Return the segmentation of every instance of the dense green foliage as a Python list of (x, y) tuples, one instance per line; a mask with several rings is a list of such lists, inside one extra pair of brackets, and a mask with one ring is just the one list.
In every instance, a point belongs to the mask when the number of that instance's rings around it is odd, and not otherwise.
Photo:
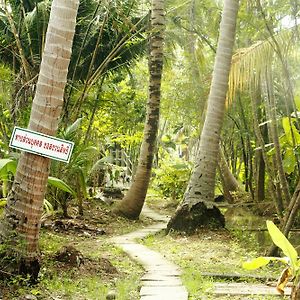
[(159, 164), (159, 168), (155, 170), (153, 183), (153, 187), (165, 197), (170, 197), (173, 201), (178, 202), (178, 200), (182, 199), (184, 191), (185, 191), (190, 174), (191, 170), (190, 164), (181, 160), (177, 159), (176, 161), (166, 160)]
[[(127, 187), (134, 175), (140, 150), (148, 98), (148, 68), (147, 63), (149, 28), (149, 3), (145, 1), (127, 0), (107, 1), (81, 0), (77, 21), (75, 37), (58, 137), (73, 141), (75, 145), (70, 164), (52, 161), (48, 188), (44, 203), (45, 218), (57, 211), (62, 211), (63, 217), (80, 214), (79, 219), (84, 217), (93, 197), (100, 194), (106, 188)], [(221, 166), (217, 185), (224, 194), (231, 193), (232, 202), (250, 202), (255, 212), (284, 224), (299, 197), (297, 188), (300, 178), (300, 132), (299, 31), (299, 19), (300, 9), (297, 1), (276, 0), (272, 1), (241, 1), (231, 74), (221, 141), (221, 145), (228, 168), (240, 185), (242, 192), (230, 191), (223, 179)], [(223, 1), (210, 0), (196, 1), (166, 1), (167, 26), (160, 114), (161, 118), (151, 183), (153, 188), (163, 200), (158, 202), (162, 208), (166, 197), (176, 205), (183, 198), (198, 149), (198, 142), (205, 117), (218, 36)], [(27, 127), (44, 45), (51, 0), (6, 0), (0, 7), (0, 177), (2, 192), (0, 203), (1, 214), (13, 179), (19, 152), (8, 148), (11, 133), (14, 126)], [(82, 278), (76, 277), (75, 283), (95, 296), (97, 292), (108, 293), (108, 286), (115, 287), (125, 295), (130, 289), (118, 282), (109, 282), (95, 288), (94, 277)], [(74, 282), (68, 277), (61, 283), (57, 272), (52, 277), (43, 269), (43, 284), (51, 283), (49, 288), (51, 292), (58, 288), (65, 288), (65, 293), (69, 298), (74, 288)], [(190, 253), (185, 253), (180, 262), (185, 269), (184, 278), (195, 285), (193, 275), (201, 282), (200, 270), (190, 271), (195, 266)], [(57, 235), (53, 235), (49, 246), (42, 233), (42, 250), (54, 254), (47, 247), (55, 247)], [(293, 275), (299, 276), (299, 261), (292, 250)], [(197, 286), (191, 286), (191, 290), (196, 297), (202, 294)], [(179, 252), (176, 245), (167, 250), (172, 253)], [(239, 217), (239, 212), (234, 203), (233, 214)], [(130, 276), (129, 286), (136, 280), (136, 276)], [(299, 208), (297, 219), (292, 225), (300, 223)], [(199, 260), (196, 268), (203, 267), (203, 261)], [(75, 239), (84, 249), (84, 241)], [(199, 257), (212, 249), (204, 249)], [(222, 264), (216, 264), (214, 268), (222, 269)], [(185, 237), (181, 248), (187, 247)], [(174, 243), (172, 236), (168, 236), (170, 243)], [(261, 259), (258, 263), (265, 263), (269, 260)], [(53, 265), (47, 265), (48, 270), (53, 270)], [(282, 243), (276, 244), (283, 249)], [(127, 264), (124, 269), (131, 269)], [(126, 274), (121, 277), (125, 281)]]
[[(63, 113), (59, 130), (59, 137), (74, 139), (76, 147), (70, 164), (52, 163), (51, 175), (64, 180), (75, 192), (76, 196), (61, 190), (49, 189), (49, 199), (55, 208), (57, 203), (87, 198), (86, 188), (97, 176), (99, 185), (106, 185), (104, 178), (126, 176), (130, 179), (135, 169), (142, 137), (143, 125), (146, 112), (148, 71), (146, 58), (149, 8), (148, 4), (130, 0), (120, 0), (105, 4), (92, 0), (80, 1), (73, 52), (65, 95)], [(242, 2), (239, 14), (235, 53), (232, 63), (232, 71), (221, 144), (229, 169), (253, 200), (260, 202), (272, 200), (277, 208), (276, 213), (279, 217), (287, 207), (283, 186), (288, 185), (288, 191), (292, 196), (299, 180), (299, 121), (297, 115), (299, 104), (299, 80), (297, 73), (299, 62), (299, 29), (295, 17), (300, 13), (296, 3), (278, 0), (271, 2)], [(197, 142), (204, 120), (217, 41), (222, 1), (205, 0), (200, 4), (195, 1), (186, 2), (174, 1), (167, 2), (167, 19), (164, 76), (162, 86), (161, 120), (153, 183), (163, 196), (181, 200), (197, 149)], [(1, 6), (0, 23), (1, 32), (0, 37), (0, 149), (2, 158), (18, 158), (17, 152), (8, 149), (8, 141), (14, 125), (23, 126), (27, 124), (44, 42), (51, 1), (6, 1), (11, 6)], [(98, 161), (103, 161), (97, 175), (91, 173)], [(113, 175), (116, 169), (119, 176)], [(272, 120), (273, 110), (276, 116)], [(7, 179), (3, 178), (4, 187)]]

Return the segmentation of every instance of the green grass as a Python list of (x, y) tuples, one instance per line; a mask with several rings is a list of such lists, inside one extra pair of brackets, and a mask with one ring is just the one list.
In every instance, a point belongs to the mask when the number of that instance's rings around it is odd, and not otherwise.
[[(17, 277), (5, 282), (0, 282), (0, 289), (8, 298), (3, 298), (8, 300), (19, 299), (23, 296), (28, 295), (34, 295), (40, 300), (46, 300), (54, 298), (65, 300), (105, 300), (108, 292), (111, 291), (116, 295), (116, 300), (135, 300), (139, 298), (140, 278), (143, 274), (143, 270), (139, 265), (135, 263), (117, 247), (109, 242), (109, 236), (87, 237), (69, 233), (59, 233), (42, 229), (40, 237), (40, 245), (42, 256), (42, 261), (38, 285), (30, 286), (27, 280)], [(65, 263), (57, 262), (55, 258), (55, 253), (66, 245), (71, 245), (81, 252), (85, 260), (82, 265), (73, 267)], [(109, 263), (109, 269), (104, 268), (101, 259)], [(119, 220), (118, 227), (122, 226)], [(132, 226), (142, 226), (138, 224)]]
[[(164, 254), (165, 257), (180, 266), (182, 271), (182, 279), (183, 283), (187, 288), (190, 296), (189, 300), (216, 299), (246, 299), (245, 297), (225, 297), (217, 298), (212, 293), (213, 281), (223, 281), (212, 276), (203, 276), (202, 273), (215, 274), (228, 274), (236, 275), (241, 274), (244, 276), (250, 275), (277, 277), (280, 274), (282, 266), (275, 264), (271, 267), (261, 269), (254, 272), (242, 269), (242, 262), (251, 258), (257, 257), (257, 253), (253, 245), (249, 249), (245, 249), (240, 243), (238, 239), (225, 231), (199, 231), (199, 233), (189, 237), (182, 235), (170, 234), (166, 236), (162, 233), (158, 234), (154, 236), (150, 236), (143, 240), (144, 244), (149, 247)], [(260, 299), (266, 300), (273, 299), (278, 299), (278, 297), (268, 296), (247, 296), (247, 299)], [(247, 283), (259, 282), (257, 280), (250, 278), (246, 280), (241, 279)]]
[(53, 234), (46, 234), (41, 237), (41, 243), (42, 249), (50, 254), (56, 252), (63, 244), (71, 242), (83, 255), (91, 260), (95, 260), (100, 257), (104, 257), (107, 260), (117, 269), (118, 273), (114, 274), (104, 274), (100, 272), (94, 275), (89, 272), (85, 273), (74, 270), (64, 272), (53, 270), (54, 266), (49, 265), (49, 270), (44, 270), (42, 274), (44, 277), (41, 281), (40, 285), (46, 290), (49, 295), (55, 294), (63, 299), (73, 299), (104, 300), (109, 291), (114, 291), (118, 300), (123, 300), (138, 299), (138, 294), (140, 283), (139, 279), (143, 271), (141, 267), (132, 262), (121, 250), (107, 241), (107, 237), (91, 238), (84, 238), (80, 237), (76, 238), (73, 236), (69, 237), (51, 233)]

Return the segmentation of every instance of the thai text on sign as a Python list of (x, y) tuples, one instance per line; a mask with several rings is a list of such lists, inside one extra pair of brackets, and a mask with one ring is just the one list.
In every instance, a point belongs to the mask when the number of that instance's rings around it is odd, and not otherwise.
[(19, 127), (15, 127), (13, 131), (9, 146), (13, 148), (21, 150), (53, 159), (65, 162), (69, 162), (74, 145), (74, 142), (64, 140), (37, 132), (25, 129)]

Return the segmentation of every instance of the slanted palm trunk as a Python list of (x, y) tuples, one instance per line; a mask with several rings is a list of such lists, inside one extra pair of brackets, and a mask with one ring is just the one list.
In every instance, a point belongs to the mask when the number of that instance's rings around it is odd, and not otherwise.
[(129, 190), (119, 205), (115, 208), (115, 212), (129, 218), (134, 219), (138, 218), (142, 209), (145, 199), (150, 179), (153, 158), (155, 151), (157, 133), (158, 129), (160, 101), (161, 91), (160, 93), (163, 62), (163, 37), (165, 25), (164, 8), (164, 0), (152, 0), (152, 5), (151, 24), (152, 28), (150, 40), (150, 47), (149, 70), (150, 75), (149, 84), (149, 93), (147, 107), (147, 115), (144, 130), (144, 135), (138, 164), (134, 180)]
[(233, 45), (234, 45), (236, 23), (239, 1), (237, 0), (225, 0), (220, 28), (220, 32), (210, 92), (208, 100), (208, 104), (207, 113), (200, 139), (200, 144), (194, 169), (189, 182), (183, 201), (170, 221), (167, 228), (171, 229), (189, 231), (195, 230), (198, 226), (210, 224), (216, 226), (224, 226), (224, 219), (219, 210), (213, 205), (216, 170), (218, 161), (220, 136), (225, 110), (225, 102), (228, 85), (228, 80), (231, 63)]
[[(20, 273), (27, 273), (36, 278), (39, 270), (39, 257), (38, 246), (40, 223), (50, 164), (50, 159), (27, 153), (22, 153), (18, 164), (17, 171), (11, 192), (9, 196), (3, 219), (0, 224), (0, 241), (8, 246), (14, 252), (10, 255), (16, 255), (15, 260)], [(46, 38), (45, 47), (36, 90), (36, 94), (33, 101), (31, 114), (29, 124), (29, 129), (44, 133), (50, 135), (55, 135), (63, 103), (63, 95), (67, 79), (67, 75), (76, 23), (76, 18), (79, 2), (79, 0), (53, 0)]]
[(234, 200), (233, 193), (238, 192), (243, 193), (243, 191), (240, 186), (239, 183), (232, 173), (226, 161), (226, 159), (222, 148), (220, 146), (219, 149), (219, 158), (218, 165), (219, 173), (221, 180), (223, 188), (223, 193), (225, 200), (226, 200), (230, 203), (234, 203)]

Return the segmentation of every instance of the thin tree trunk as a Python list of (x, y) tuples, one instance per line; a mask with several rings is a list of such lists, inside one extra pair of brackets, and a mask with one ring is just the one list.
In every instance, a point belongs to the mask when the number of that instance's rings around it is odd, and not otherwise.
[(231, 193), (238, 192), (243, 192), (237, 180), (233, 175), (228, 165), (223, 151), (221, 147), (220, 146), (219, 152), (220, 156), (218, 165), (219, 169), (219, 173), (222, 181), (224, 196), (226, 200), (230, 203), (234, 203), (234, 198)]
[[(300, 181), (299, 181), (293, 195), (285, 214), (282, 227), (281, 229), (284, 235), (287, 237), (291, 229), (299, 211), (300, 207)], [(268, 251), (268, 256), (273, 256), (277, 254), (278, 247), (274, 244), (272, 244)], [(298, 291), (297, 292), (299, 298), (299, 285), (298, 287)], [(296, 299), (298, 298), (293, 298)]]
[(15, 22), (10, 12), (10, 7), (7, 6), (6, 2), (5, 0), (4, 9), (5, 13), (9, 22), (11, 29), (15, 39), (16, 44), (19, 54), (21, 62), (21, 65), (24, 71), (25, 76), (25, 80), (28, 81), (30, 80), (30, 71), (29, 64), (24, 54), (23, 48), (21, 42), (18, 32), (17, 28), (15, 26)]
[(286, 206), (290, 201), (291, 197), (289, 191), (289, 189), (286, 177), (284, 172), (280, 146), (278, 131), (277, 125), (276, 110), (276, 106), (274, 97), (273, 84), (273, 80), (271, 76), (271, 72), (267, 72), (266, 79), (268, 94), (268, 96), (269, 102), (267, 106), (269, 113), (269, 114), (271, 121), (270, 126), (270, 130), (275, 150), (275, 161), (278, 171), (280, 185), (282, 189)]
[(99, 101), (100, 103), (99, 97), (101, 100), (101, 95), (102, 87), (105, 77), (104, 75), (101, 79), (99, 86), (96, 93), (93, 106), (92, 111), (87, 129), (85, 135), (84, 139), (83, 144), (86, 144), (90, 136), (90, 132), (92, 128), (94, 121), (95, 116), (97, 111), (99, 108)]
[[(255, 193), (254, 200), (257, 202), (262, 202), (265, 198), (265, 166), (264, 155), (262, 147), (263, 146), (258, 143), (261, 149), (257, 149), (255, 153), (255, 163), (256, 167), (255, 170), (256, 174), (255, 179)], [(254, 128), (256, 129), (253, 131), (259, 131), (263, 144), (266, 142), (268, 133), (266, 124), (259, 130), (259, 124), (263, 122), (264, 118), (264, 110), (260, 107), (262, 107), (261, 94), (257, 93), (255, 104), (252, 101), (253, 112), (255, 112), (255, 115), (252, 121), (256, 122)]]
[(213, 205), (215, 181), (218, 158), (220, 135), (224, 118), (226, 94), (228, 89), (228, 81), (234, 43), (237, 15), (239, 4), (239, 0), (225, 0), (220, 27), (220, 32), (212, 79), (211, 89), (209, 95), (207, 113), (200, 139), (200, 145), (195, 166), (190, 179), (183, 201), (170, 221), (168, 225), (168, 230), (173, 229), (187, 231), (193, 231), (200, 225), (205, 225), (224, 226), (224, 218), (218, 209)]
[(294, 285), (292, 289), (291, 300), (300, 300), (300, 281)]
[(138, 165), (133, 182), (124, 198), (114, 210), (117, 213), (129, 218), (134, 219), (138, 218), (141, 212), (145, 199), (150, 179), (153, 159), (155, 152), (156, 141), (158, 129), (161, 88), (161, 81), (163, 62), (163, 48), (165, 21), (164, 6), (164, 0), (152, 0), (152, 10), (151, 21), (152, 31), (150, 39), (150, 47), (149, 70), (150, 75), (149, 84), (149, 97), (147, 105), (147, 113), (146, 122), (144, 128), (144, 135)]
[(83, 216), (84, 212), (83, 211), (83, 195), (80, 182), (80, 175), (77, 175), (76, 181), (77, 193), (77, 198), (78, 212), (80, 216)]
[[(0, 224), (0, 240), (4, 243), (11, 246), (10, 250), (14, 253), (18, 255), (17, 259), (20, 272), (30, 274), (33, 278), (37, 277), (39, 270), (39, 255), (38, 242), (39, 238), (40, 222), (50, 165), (50, 159), (36, 155), (22, 152), (18, 165), (16, 174), (11, 193), (8, 198), (7, 204), (3, 218)], [(79, 2), (79, 0), (53, 0), (51, 10), (45, 45), (36, 92), (33, 102), (29, 125), (29, 129), (53, 136), (56, 132), (63, 102), (63, 95), (67, 79), (67, 75), (76, 23), (76, 18)]]
[(261, 132), (259, 127), (259, 123), (257, 113), (256, 98), (260, 92), (258, 93), (251, 93), (251, 109), (252, 107), (253, 120), (254, 130), (258, 144), (261, 149), (261, 153), (265, 164), (265, 167), (267, 171), (270, 178), (270, 193), (274, 202), (278, 216), (282, 217), (283, 206), (281, 200), (278, 196), (275, 189), (274, 182), (275, 181), (273, 177), (274, 171), (271, 167), (268, 160), (266, 152), (264, 139)]
[[(71, 79), (71, 82), (75, 81), (76, 72), (81, 58), (82, 58), (82, 55), (83, 49), (86, 44), (87, 38), (95, 19), (97, 13), (101, 4), (100, 0), (93, 14), (92, 20), (87, 27), (79, 50), (73, 71)], [(66, 121), (66, 124), (69, 116), (68, 113), (69, 108), (68, 108), (74, 86), (72, 84), (65, 98), (64, 103), (62, 115), (62, 119)], [(99, 31), (101, 30), (102, 32), (102, 28), (100, 27)], [(102, 26), (104, 26), (104, 22)], [(96, 50), (97, 49), (93, 50), (96, 51)]]
[(300, 203), (300, 181), (299, 181), (295, 190), (289, 206), (286, 211), (282, 228), (282, 230), (285, 236), (289, 236), (288, 235), (297, 216), (298, 211), (299, 213)]
[(251, 145), (250, 136), (250, 130), (248, 124), (248, 122), (245, 115), (245, 111), (241, 99), (240, 95), (238, 95), (238, 100), (240, 108), (242, 119), (243, 124), (246, 131), (248, 133), (245, 138), (245, 142), (243, 146), (243, 153), (245, 169), (245, 190), (246, 192), (250, 191), (250, 192), (252, 199), (254, 198), (253, 185), (252, 186), (253, 170), (252, 159), (253, 153)]

